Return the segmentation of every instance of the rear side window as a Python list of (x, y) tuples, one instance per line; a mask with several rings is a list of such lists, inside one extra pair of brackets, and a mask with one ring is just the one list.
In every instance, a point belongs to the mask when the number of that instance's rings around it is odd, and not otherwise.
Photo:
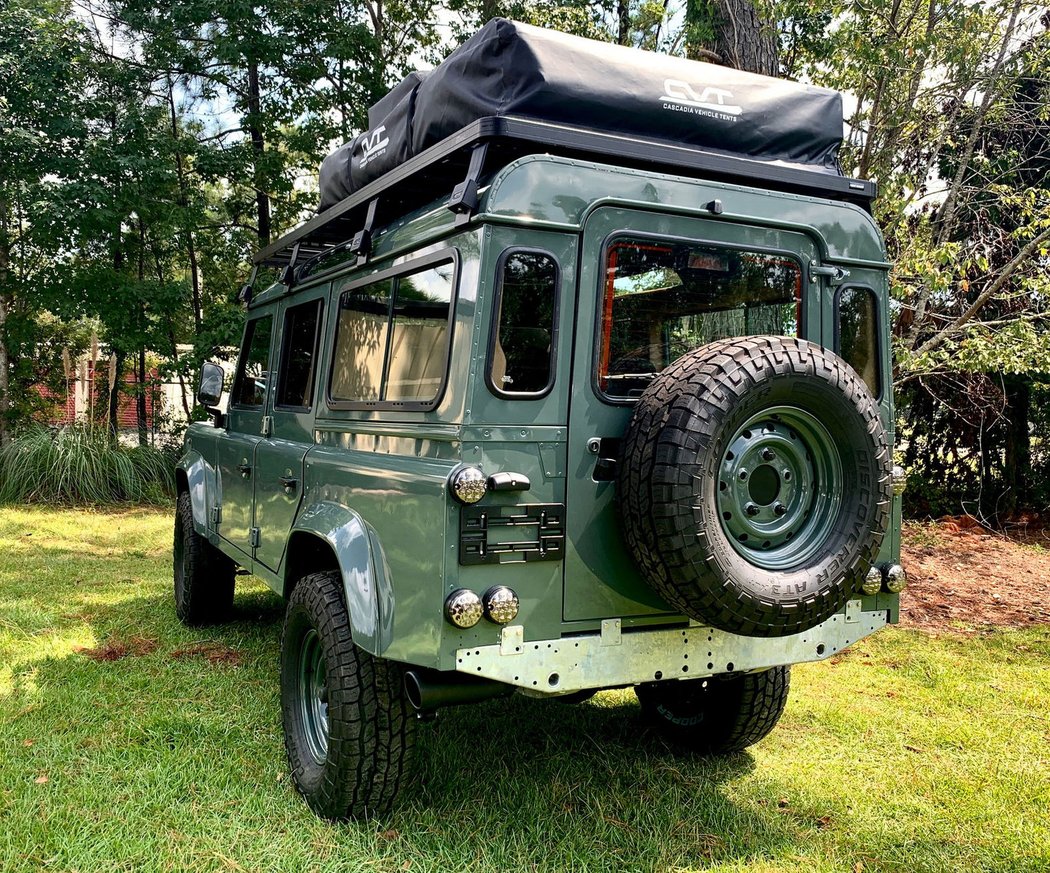
[(499, 278), (497, 301), (498, 312), (489, 360), (489, 385), (497, 394), (539, 396), (547, 392), (553, 383), (558, 291), (558, 267), (552, 256), (543, 252), (514, 251), (505, 256)]
[(455, 273), (455, 263), (450, 260), (346, 291), (340, 298), (339, 313), (329, 396), (334, 403), (383, 403), (427, 406), (436, 402), (443, 388), (447, 369)]
[(318, 345), (318, 329), (320, 320), (321, 300), (315, 300), (287, 309), (285, 320), (277, 393), (275, 405), (280, 407), (309, 408), (312, 403)]
[(273, 323), (273, 315), (268, 315), (248, 322), (235, 382), (232, 401), (234, 405), (252, 407), (261, 407), (265, 401), (269, 374), (268, 370)]
[(852, 287), (841, 289), (838, 294), (836, 311), (838, 343), (837, 353), (857, 371), (874, 397), (881, 398), (881, 372), (879, 346), (877, 298), (870, 288)]
[(597, 379), (600, 390), (613, 400), (637, 397), (659, 372), (682, 355), (716, 339), (759, 334), (798, 336), (801, 307), (802, 272), (798, 262), (783, 255), (741, 251), (704, 244), (658, 240), (622, 239), (614, 241), (607, 250), (598, 357)]

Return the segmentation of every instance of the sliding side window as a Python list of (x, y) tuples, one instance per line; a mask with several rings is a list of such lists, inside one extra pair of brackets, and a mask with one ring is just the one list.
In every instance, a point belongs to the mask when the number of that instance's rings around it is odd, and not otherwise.
[(440, 398), (446, 380), (454, 296), (455, 262), (450, 260), (346, 290), (341, 296), (329, 396), (334, 407), (390, 405), (401, 408), (432, 408)]

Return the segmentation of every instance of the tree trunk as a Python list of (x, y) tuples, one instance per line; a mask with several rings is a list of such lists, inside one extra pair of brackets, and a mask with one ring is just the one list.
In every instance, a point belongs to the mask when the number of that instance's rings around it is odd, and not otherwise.
[(256, 194), (258, 236), (261, 248), (267, 246), (270, 241), (271, 230), (270, 201), (266, 190), (262, 165), (265, 146), (264, 138), (260, 125), (261, 120), (259, 66), (256, 60), (248, 59), (248, 105), (247, 124), (254, 154), (254, 182)]
[(141, 347), (138, 354), (138, 370), (137, 375), (138, 387), (136, 415), (139, 444), (143, 446), (148, 445), (147, 393), (148, 389), (146, 365), (146, 349)]
[(746, 0), (687, 0), (686, 19), (687, 36), (686, 53), (688, 57), (701, 60), (712, 60), (737, 69), (776, 77), (779, 71), (777, 38), (772, 24), (760, 17), (754, 4)]
[(629, 5), (629, 0), (617, 0), (617, 11), (618, 25), (617, 44), (625, 46), (630, 44), (630, 27), (631, 23)]
[(191, 281), (192, 303), (195, 331), (198, 336), (202, 330), (202, 304), (200, 274), (192, 224), (189, 217), (189, 202), (187, 176), (183, 158), (179, 146), (179, 133), (173, 89), (173, 83), (170, 73), (167, 78), (169, 113), (172, 137), (175, 152), (178, 189), (178, 203), (182, 211), (182, 221)]
[(1029, 379), (1021, 378), (1009, 378), (1005, 385), (1007, 406), (1006, 410), (1007, 422), (1004, 446), (1004, 483), (1007, 489), (1003, 503), (1008, 516), (1029, 506), (1031, 495), (1030, 483), (1031, 475), (1031, 437), (1030, 433), (1031, 391)]
[(114, 443), (117, 441), (119, 429), (119, 404), (121, 389), (121, 376), (126, 358), (125, 353), (111, 350), (111, 355), (115, 356), (115, 377), (108, 389), (108, 424), (110, 436)]
[(7, 349), (6, 326), (9, 307), (8, 290), (10, 279), (9, 240), (8, 230), (9, 226), (9, 204), (5, 198), (0, 197), (0, 446), (4, 445), (8, 438), (9, 423), (8, 419), (10, 406), (9, 399), (9, 358)]

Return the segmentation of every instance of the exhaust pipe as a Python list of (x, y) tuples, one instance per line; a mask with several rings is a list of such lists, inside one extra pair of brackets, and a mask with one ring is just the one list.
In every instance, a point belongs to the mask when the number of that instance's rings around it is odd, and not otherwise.
[(418, 713), (429, 713), (443, 707), (479, 702), (493, 698), (511, 695), (514, 691), (513, 686), (492, 680), (484, 679), (453, 671), (440, 671), (424, 669), (408, 670), (405, 675), (405, 690), (410, 703)]

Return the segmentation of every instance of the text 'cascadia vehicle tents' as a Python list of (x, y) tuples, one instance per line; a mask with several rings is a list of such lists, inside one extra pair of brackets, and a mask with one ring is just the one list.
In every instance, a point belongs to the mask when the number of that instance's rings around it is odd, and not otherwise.
[(327, 156), (320, 169), (321, 211), (476, 120), (488, 117), (517, 117), (652, 139), (840, 176), (837, 153), (842, 134), (841, 96), (836, 92), (709, 64), (586, 39), (501, 19), (493, 19), (432, 71), (412, 73), (368, 110), (369, 129)]

